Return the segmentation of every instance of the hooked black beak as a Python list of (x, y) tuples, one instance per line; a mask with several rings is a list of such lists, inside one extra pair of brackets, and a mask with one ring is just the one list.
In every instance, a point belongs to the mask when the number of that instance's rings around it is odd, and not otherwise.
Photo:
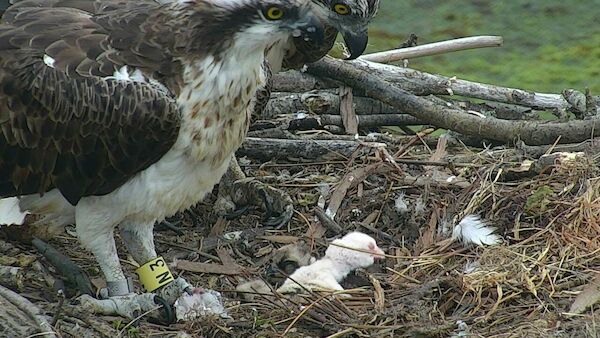
[(362, 55), (365, 50), (367, 46), (368, 40), (368, 31), (364, 30), (357, 33), (347, 31), (343, 33), (343, 37), (346, 45), (349, 50), (350, 56), (346, 59), (352, 60), (357, 58)]

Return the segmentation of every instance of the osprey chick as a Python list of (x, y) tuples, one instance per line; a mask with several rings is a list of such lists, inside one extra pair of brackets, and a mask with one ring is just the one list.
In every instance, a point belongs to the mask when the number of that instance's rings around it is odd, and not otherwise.
[[(220, 179), (246, 133), (256, 89), (266, 82), (263, 66), (265, 52), (292, 36), (322, 41), (322, 26), (305, 0), (183, 0), (162, 5), (152, 0), (132, 1), (107, 1), (72, 0), (63, 8), (58, 1), (23, 0), (6, 10), (0, 25), (0, 197), (8, 198), (0, 201), (0, 224), (14, 223), (16, 205), (27, 223), (60, 229), (65, 225), (75, 223), (80, 243), (93, 253), (107, 281), (109, 297), (131, 295), (132, 289), (121, 269), (113, 235), (117, 226), (129, 251), (137, 263), (157, 262), (152, 230), (154, 223), (198, 203)], [(180, 279), (159, 291), (165, 297), (173, 293), (169, 286), (188, 288), (187, 283)], [(131, 317), (135, 308), (118, 307), (115, 312)], [(2, 221), (3, 209), (10, 211), (11, 219)]]
[(296, 270), (277, 290), (277, 292), (284, 293), (288, 293), (301, 291), (305, 289), (312, 290), (318, 289), (339, 291), (344, 289), (340, 283), (349, 273), (359, 268), (365, 268), (374, 264), (375, 260), (384, 258), (385, 253), (377, 245), (375, 240), (370, 236), (360, 232), (352, 232), (339, 239), (334, 240), (327, 249), (324, 257), (307, 266), (303, 266)]

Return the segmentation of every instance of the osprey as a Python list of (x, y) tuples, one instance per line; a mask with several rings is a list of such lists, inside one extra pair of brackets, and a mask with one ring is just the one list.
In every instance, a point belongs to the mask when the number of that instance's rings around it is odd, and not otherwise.
[[(0, 198), (0, 224), (22, 224), (49, 227), (51, 233), (74, 222), (80, 243), (93, 253), (105, 277), (111, 304), (123, 301), (114, 311), (130, 317), (148, 297), (136, 299), (119, 263), (113, 233), (117, 227), (132, 257), (140, 264), (140, 278), (148, 291), (159, 290), (160, 295), (173, 300), (172, 295), (188, 288), (188, 284), (179, 278), (175, 281), (155, 252), (152, 229), (155, 223), (198, 202), (221, 178), (247, 130), (257, 88), (264, 86), (267, 75), (263, 66), (265, 52), (279, 47), (291, 35), (321, 42), (324, 30), (306, 0), (186, 0), (161, 4), (151, 0), (136, 1), (108, 0), (103, 1), (69, 0), (62, 8), (62, 0), (23, 0), (6, 10), (0, 25)], [(141, 272), (155, 276), (151, 282)]]

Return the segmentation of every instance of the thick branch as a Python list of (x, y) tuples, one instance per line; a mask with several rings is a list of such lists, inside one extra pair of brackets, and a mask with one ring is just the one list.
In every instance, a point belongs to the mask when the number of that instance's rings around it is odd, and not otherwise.
[[(436, 95), (454, 95), (523, 106), (538, 110), (567, 109), (571, 107), (561, 94), (536, 93), (518, 89), (485, 84), (421, 72), (413, 69), (376, 63), (368, 63), (371, 72), (378, 74), (384, 79), (407, 91), (419, 96)], [(275, 75), (279, 82), (289, 84), (288, 86), (274, 87), (275, 91), (303, 92), (321, 88), (337, 88), (336, 82), (318, 78), (298, 71), (289, 71)], [(600, 96), (594, 96), (598, 108), (600, 111)]]
[[(304, 111), (320, 115), (339, 115), (340, 109), (340, 98), (335, 90), (314, 90), (304, 93), (295, 93), (279, 92), (273, 93), (269, 102), (261, 114), (257, 119), (272, 119), (278, 116)], [(443, 100), (430, 94), (427, 99), (448, 105), (455, 104), (460, 108), (476, 111), (485, 114), (490, 113), (499, 118), (510, 120), (520, 120), (524, 119), (531, 120), (539, 119), (537, 112), (526, 107), (493, 102), (479, 103), (474, 103), (462, 100)], [(396, 108), (377, 100), (367, 97), (355, 96), (353, 100), (357, 115), (400, 115), (396, 118), (398, 125), (423, 124), (413, 117)], [(382, 124), (373, 124), (378, 122), (369, 122), (364, 117), (360, 117), (365, 126), (373, 126)], [(322, 124), (342, 125), (338, 123), (324, 123)]]
[(485, 84), (425, 73), (413, 69), (364, 61), (357, 61), (350, 63), (363, 70), (368, 69), (369, 73), (377, 76), (396, 85), (400, 88), (419, 96), (432, 95), (456, 95), (504, 103), (524, 106), (539, 110), (568, 109), (572, 106), (559, 94), (538, 93), (517, 89)]
[(301, 157), (307, 159), (314, 159), (329, 154), (343, 158), (349, 157), (361, 145), (355, 141), (329, 140), (296, 140), (282, 139), (252, 138), (248, 137), (236, 153), (239, 156), (246, 156), (254, 158), (269, 159), (291, 157)]
[[(343, 123), (340, 115), (340, 97), (333, 91), (312, 91), (305, 93), (274, 93), (273, 98), (269, 101), (260, 118), (267, 119), (279, 116), (280, 118), (275, 121), (271, 120), (273, 127), (284, 125), (287, 130), (304, 130), (318, 128), (324, 126), (331, 125), (343, 127)], [(420, 125), (424, 123), (412, 116), (379, 101), (365, 97), (354, 97), (353, 101), (358, 117), (359, 127), (366, 128), (385, 126), (395, 126)], [(298, 118), (292, 114), (301, 111), (307, 111), (320, 116), (313, 116)]]
[(336, 88), (340, 85), (333, 81), (325, 79), (320, 79), (302, 72), (294, 70), (284, 72), (273, 75), (272, 91), (277, 92), (301, 92), (325, 88)]
[(50, 338), (57, 338), (56, 334), (44, 315), (44, 313), (39, 307), (20, 295), (0, 285), (0, 303), (3, 307), (0, 311), (0, 326), (1, 332), (5, 333), (9, 336), (22, 336), (23, 332), (29, 337), (29, 329), (35, 326), (39, 333), (30, 336)]
[(530, 146), (522, 144), (517, 144), (517, 149), (521, 151), (526, 155), (533, 158), (538, 158), (545, 154), (549, 153), (562, 152), (584, 152), (589, 155), (593, 156), (600, 153), (600, 139), (596, 138), (596, 139), (587, 140), (583, 142), (575, 144), (548, 145), (534, 146)]
[[(334, 115), (340, 115), (340, 98), (337, 93), (330, 91), (311, 91), (299, 95), (301, 102), (305, 109), (313, 113), (321, 115), (329, 114)], [(379, 115), (386, 114), (405, 115), (404, 112), (391, 106), (368, 97), (354, 96), (353, 101), (354, 107), (358, 115)]]
[[(373, 66), (378, 64), (361, 61), (347, 62), (326, 58), (309, 66), (309, 72), (319, 76), (331, 77), (366, 92), (370, 96), (391, 105), (435, 126), (456, 131), (463, 134), (473, 135), (504, 142), (513, 142), (517, 140), (521, 140), (530, 145), (550, 144), (556, 141), (560, 136), (560, 143), (576, 143), (593, 137), (597, 125), (593, 120), (585, 121), (573, 121), (564, 123), (512, 121), (501, 120), (490, 117), (484, 118), (466, 113), (461, 110), (446, 108), (414, 95), (400, 88), (390, 85), (382, 76), (375, 72)], [(536, 95), (531, 95), (534, 100)], [(402, 69), (397, 67), (388, 67), (393, 68)]]
[[(358, 124), (360, 128), (369, 128), (385, 126), (398, 126), (419, 125), (426, 124), (414, 117), (408, 114), (377, 114), (375, 115), (363, 115), (357, 116), (358, 120)], [(338, 115), (320, 115), (321, 125), (328, 125), (343, 126), (342, 118)]]
[[(263, 119), (273, 118), (279, 115), (295, 113), (299, 111), (307, 111), (315, 114), (324, 115), (340, 115), (340, 98), (336, 90), (314, 90), (309, 92), (301, 93), (277, 92), (272, 94), (270, 100), (262, 113), (258, 118)], [(359, 115), (392, 114), (404, 114), (403, 112), (391, 106), (368, 97), (354, 96), (353, 101), (356, 112)]]
[[(283, 130), (300, 130), (321, 129), (325, 126), (344, 126), (340, 113), (340, 97), (333, 91), (313, 91), (306, 93), (275, 93), (261, 114), (255, 118), (262, 119), (257, 121), (250, 127), (252, 131), (277, 128)], [(353, 97), (353, 103), (358, 114), (357, 118), (360, 128), (369, 128), (383, 126), (394, 126), (423, 125), (423, 122), (408, 114), (401, 113), (401, 111), (379, 101), (364, 97)], [(309, 112), (313, 114), (295, 114), (299, 112)], [(266, 134), (267, 137), (274, 137)]]

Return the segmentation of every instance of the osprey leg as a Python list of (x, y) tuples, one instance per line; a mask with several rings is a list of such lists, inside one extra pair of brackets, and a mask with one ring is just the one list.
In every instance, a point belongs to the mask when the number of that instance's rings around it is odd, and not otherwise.
[[(154, 282), (160, 282), (160, 288), (156, 293), (161, 297), (169, 304), (173, 304), (177, 298), (179, 298), (183, 292), (191, 293), (192, 288), (190, 284), (182, 278), (173, 279), (168, 269), (167, 264), (163, 259), (157, 256), (153, 239), (153, 223), (139, 225), (127, 223), (120, 226), (121, 234), (123, 240), (129, 252), (132, 256), (139, 264), (143, 264), (138, 271), (138, 275), (142, 271), (148, 272), (148, 269), (142, 269), (147, 265), (154, 268), (155, 274), (149, 278), (155, 277), (158, 279)], [(168, 278), (170, 282), (166, 284), (159, 281)], [(140, 279), (143, 283), (146, 276), (140, 275)], [(155, 290), (146, 290), (152, 292)]]
[(135, 224), (127, 223), (120, 226), (120, 230), (121, 236), (129, 252), (137, 263), (141, 265), (157, 257), (153, 240), (153, 223), (145, 224)]
[(86, 230), (87, 223), (79, 222), (76, 226), (77, 233), (80, 241), (84, 247), (92, 252), (104, 275), (107, 284), (109, 297), (125, 295), (131, 293), (130, 284), (125, 277), (120, 264), (113, 235), (113, 230), (111, 229), (101, 233)]

